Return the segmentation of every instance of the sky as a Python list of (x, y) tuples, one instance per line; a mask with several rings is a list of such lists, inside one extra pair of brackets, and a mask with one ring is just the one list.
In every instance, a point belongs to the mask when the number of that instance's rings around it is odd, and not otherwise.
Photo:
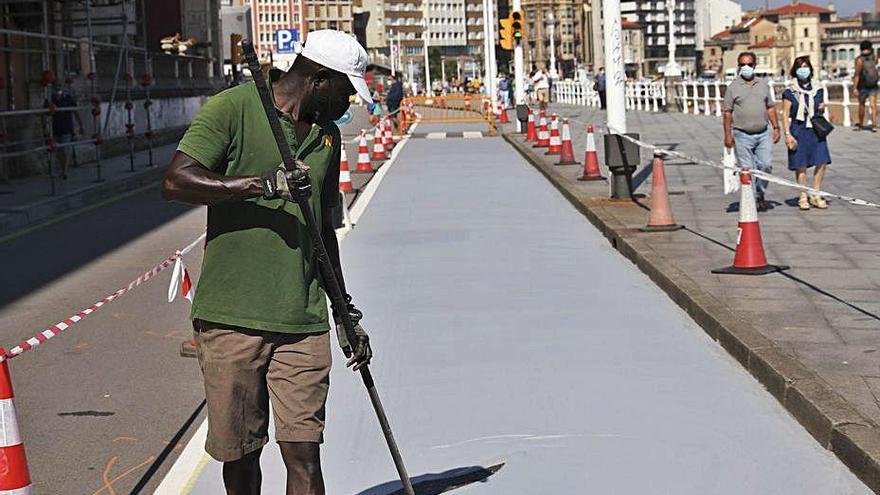
[[(862, 12), (873, 11), (874, 5), (873, 0), (834, 0), (833, 3), (840, 16), (847, 16)], [(740, 2), (745, 10), (766, 6), (768, 0), (741, 0)], [(803, 0), (802, 3), (808, 3), (824, 7), (829, 6), (829, 0)], [(790, 0), (769, 0), (770, 7), (776, 7), (792, 3)]]

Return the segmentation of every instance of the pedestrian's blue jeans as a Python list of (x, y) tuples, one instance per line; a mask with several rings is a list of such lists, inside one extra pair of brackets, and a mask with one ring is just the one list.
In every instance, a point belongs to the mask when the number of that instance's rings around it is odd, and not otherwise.
[[(736, 129), (732, 130), (735, 144), (735, 154), (738, 165), (743, 168), (755, 169), (772, 174), (772, 148), (773, 144), (771, 130), (769, 126), (764, 132), (757, 134), (749, 134)], [(764, 180), (752, 178), (757, 195), (762, 196), (766, 190), (768, 182)]]

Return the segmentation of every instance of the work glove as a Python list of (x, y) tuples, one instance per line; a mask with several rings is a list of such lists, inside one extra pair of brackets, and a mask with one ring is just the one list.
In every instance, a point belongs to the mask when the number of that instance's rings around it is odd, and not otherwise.
[(339, 315), (334, 314), (334, 318), (336, 322), (337, 337), (344, 354), (349, 360), (346, 365), (356, 371), (369, 364), (373, 354), (370, 346), (369, 337), (359, 322), (363, 316), (362, 312), (351, 303), (352, 296), (345, 294), (346, 308), (353, 325), (353, 329), (357, 340), (353, 345), (350, 343), (346, 334), (342, 319)]
[(263, 187), (263, 197), (268, 200), (275, 199), (282, 199), (295, 202), (307, 199), (311, 193), (311, 182), (308, 173), (308, 167), (300, 161), (296, 161), (297, 167), (292, 170), (287, 170), (282, 163), (277, 168), (263, 173), (261, 176)]

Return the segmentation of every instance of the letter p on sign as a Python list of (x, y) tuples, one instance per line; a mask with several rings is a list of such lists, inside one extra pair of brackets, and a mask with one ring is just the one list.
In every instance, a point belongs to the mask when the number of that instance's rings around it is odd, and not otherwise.
[(291, 54), (295, 53), (295, 43), (299, 41), (298, 31), (295, 29), (280, 29), (275, 32), (276, 46), (276, 52), (280, 54)]

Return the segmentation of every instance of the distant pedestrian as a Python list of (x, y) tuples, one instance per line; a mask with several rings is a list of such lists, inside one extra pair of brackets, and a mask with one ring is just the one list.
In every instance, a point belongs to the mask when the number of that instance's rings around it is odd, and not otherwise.
[(390, 86), (385, 97), (385, 103), (389, 114), (395, 119), (395, 115), (399, 108), (404, 95), (403, 92), (403, 87), (397, 76), (393, 75), (390, 78)]
[[(734, 148), (737, 162), (742, 167), (770, 173), (772, 169), (772, 144), (778, 142), (780, 138), (778, 118), (774, 108), (775, 102), (772, 92), (766, 80), (755, 77), (756, 56), (751, 52), (741, 52), (738, 57), (738, 77), (731, 82), (725, 94), (723, 107), (724, 143), (727, 148)], [(769, 208), (765, 198), (767, 180), (755, 179), (758, 211), (765, 211)]]
[[(814, 167), (813, 188), (820, 189), (827, 165), (832, 163), (826, 139), (817, 135), (813, 128), (812, 118), (824, 110), (824, 90), (812, 85), (813, 69), (808, 56), (802, 56), (795, 59), (789, 75), (797, 80), (783, 93), (783, 126), (785, 133), (785, 142), (788, 148), (788, 168), (795, 172), (797, 182), (802, 185), (807, 185), (807, 168)], [(827, 202), (820, 196), (808, 197), (807, 192), (801, 192), (798, 204), (801, 210), (809, 210), (811, 205), (821, 209), (827, 208)]]
[(77, 106), (76, 99), (61, 86), (57, 86), (52, 98), (52, 102), (57, 109), (52, 116), (52, 129), (54, 141), (59, 145), (56, 151), (56, 157), (60, 166), (62, 179), (66, 181), (70, 157), (71, 158), (73, 151), (72, 145), (77, 135), (83, 135), (83, 125), (77, 110), (70, 109)]
[(863, 40), (860, 45), (861, 55), (855, 60), (855, 73), (853, 81), (854, 93), (858, 99), (858, 112), (859, 122), (853, 129), (857, 131), (865, 129), (866, 111), (866, 101), (870, 104), (872, 113), (871, 125), (866, 128), (872, 132), (876, 132), (876, 126), (878, 122), (876, 96), (880, 79), (880, 72), (878, 74), (877, 59), (870, 40)]
[(548, 73), (543, 69), (539, 69), (531, 79), (534, 84), (535, 91), (537, 95), (539, 106), (542, 110), (546, 108), (547, 103), (549, 103), (549, 93), (550, 85)]
[(509, 93), (510, 83), (506, 75), (501, 73), (498, 83), (497, 90), (504, 108), (508, 108), (510, 105)]
[(607, 106), (606, 99), (606, 77), (605, 72), (603, 67), (599, 67), (594, 85), (594, 90), (597, 91), (600, 101), (600, 108), (605, 110)]
[(377, 88), (372, 94), (373, 102), (368, 104), (367, 108), (369, 115), (369, 122), (374, 126), (378, 124), (382, 117), (383, 113), (381, 102), (381, 95)]

